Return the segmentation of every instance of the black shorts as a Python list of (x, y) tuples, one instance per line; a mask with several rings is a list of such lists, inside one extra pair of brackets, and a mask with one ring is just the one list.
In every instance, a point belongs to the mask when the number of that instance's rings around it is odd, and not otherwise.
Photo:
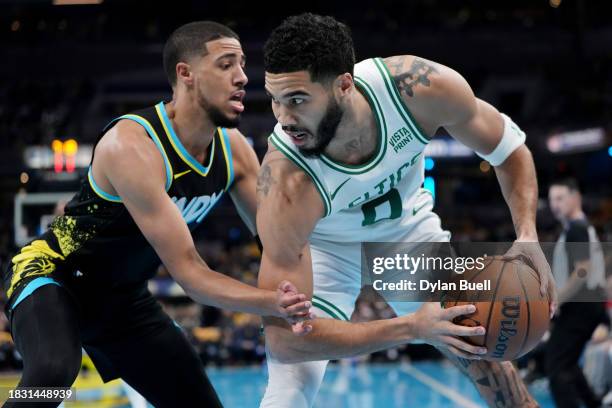
[[(41, 355), (53, 356), (64, 353), (66, 365), (76, 365), (80, 360), (81, 347), (85, 349), (105, 382), (121, 377), (156, 406), (221, 406), (217, 396), (209, 382), (200, 359), (184, 334), (148, 290), (146, 281), (113, 283), (110, 276), (130, 277), (127, 272), (102, 276), (83, 275), (63, 257), (55, 236), (49, 231), (21, 249), (4, 272), (3, 281), (9, 298), (6, 309), (16, 346), (22, 355), (26, 367), (35, 368)], [(66, 344), (75, 345), (67, 348)]]
[[(117, 288), (76, 292), (59, 285), (50, 284), (40, 287), (16, 306), (12, 312), (10, 324), (17, 349), (21, 352), (25, 366), (36, 372), (37, 356), (62, 354), (59, 361), (80, 361), (81, 346), (85, 349), (105, 382), (120, 377), (134, 388), (156, 407), (194, 406), (211, 407), (222, 407), (220, 402), (204, 371), (203, 365), (197, 354), (180, 328), (163, 310), (143, 284)], [(65, 344), (77, 344), (69, 349), (64, 348)]]
[[(48, 264), (56, 260), (41, 257), (38, 250), (27, 257), (24, 264), (15, 269), (13, 264), (5, 273), (5, 287), (9, 287), (12, 280), (13, 289), (6, 308), (12, 334), (17, 348), (22, 355), (25, 364), (35, 367), (37, 358), (32, 356), (39, 352), (57, 354), (58, 344), (78, 344), (68, 354), (80, 353), (79, 344), (85, 349), (105, 382), (121, 377), (155, 406), (194, 406), (221, 407), (220, 402), (205, 373), (203, 365), (197, 354), (180, 328), (162, 309), (159, 303), (148, 290), (145, 282), (113, 285), (89, 280), (86, 276), (60, 269), (67, 267), (61, 262)], [(12, 279), (16, 270), (21, 274), (20, 279)], [(66, 361), (80, 361), (77, 354), (77, 359), (66, 357)], [(52, 337), (53, 341), (40, 341)], [(42, 273), (49, 270), (53, 273)]]

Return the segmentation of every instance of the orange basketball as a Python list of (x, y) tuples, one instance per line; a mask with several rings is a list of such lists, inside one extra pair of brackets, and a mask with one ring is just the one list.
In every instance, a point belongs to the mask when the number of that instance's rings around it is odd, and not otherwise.
[(550, 326), (548, 296), (541, 296), (539, 289), (540, 283), (537, 273), (526, 264), (518, 260), (506, 261), (499, 258), (491, 258), (489, 262), (482, 270), (464, 277), (471, 282), (483, 282), (490, 279), (491, 291), (483, 302), (484, 293), (477, 291), (460, 293), (453, 298), (461, 300), (447, 300), (454, 297), (450, 293), (442, 306), (448, 307), (473, 303), (478, 308), (474, 314), (457, 317), (453, 323), (468, 326), (483, 326), (486, 330), (485, 336), (465, 337), (472, 344), (487, 347), (487, 354), (481, 357), (486, 360), (495, 361), (513, 360), (523, 355), (534, 348)]

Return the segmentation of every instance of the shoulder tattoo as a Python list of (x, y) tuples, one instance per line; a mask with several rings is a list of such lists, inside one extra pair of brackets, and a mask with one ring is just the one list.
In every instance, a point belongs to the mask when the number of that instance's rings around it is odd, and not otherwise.
[(414, 88), (419, 85), (429, 87), (431, 83), (429, 77), (433, 73), (438, 73), (438, 71), (433, 64), (415, 57), (411, 64), (407, 69), (405, 66), (406, 60), (406, 56), (397, 56), (386, 59), (388, 66), (395, 84), (403, 96), (414, 97)]

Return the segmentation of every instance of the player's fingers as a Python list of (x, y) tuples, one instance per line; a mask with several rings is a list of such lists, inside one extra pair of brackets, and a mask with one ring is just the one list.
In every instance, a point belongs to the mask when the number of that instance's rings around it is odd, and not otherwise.
[(310, 301), (305, 301), (297, 303), (290, 305), (289, 305), (284, 309), (286, 310), (288, 314), (293, 315), (303, 313), (308, 313), (312, 305)]
[(549, 306), (550, 314), (550, 318), (552, 319), (556, 312), (558, 307), (558, 296), (556, 288), (553, 281), (552, 280), (553, 284), (549, 285), (548, 292)]
[(451, 336), (443, 336), (442, 339), (446, 344), (451, 345), (460, 350), (471, 354), (478, 355), (482, 355), (487, 353), (487, 349), (485, 347), (473, 345), (471, 344)]
[[(502, 255), (501, 259), (505, 261), (510, 261), (518, 259), (522, 254), (522, 252), (515, 242), (515, 244), (503, 255)], [(497, 257), (492, 257), (495, 258)]]
[(554, 316), (557, 310), (558, 304), (557, 302), (550, 302), (549, 305), (549, 317), (551, 320)]
[(520, 257), (520, 253), (517, 251), (511, 248), (507, 253), (502, 256), (502, 260), (507, 261), (512, 261), (517, 259)]
[(299, 322), (292, 325), (292, 331), (295, 335), (302, 336), (307, 334), (311, 332), (312, 330), (312, 326), (306, 323), (302, 322)]
[(546, 295), (549, 289), (549, 285), (551, 285), (550, 277), (551, 275), (551, 271), (550, 267), (548, 263), (542, 254), (538, 254), (533, 261), (535, 268), (540, 278), (540, 292), (542, 296)]
[(477, 355), (469, 353), (462, 351), (451, 345), (448, 345), (448, 350), (455, 355), (462, 358), (472, 360), (481, 360), (481, 357)]
[(312, 306), (310, 301), (304, 301), (306, 302), (302, 302), (285, 307), (285, 312), (290, 316), (305, 315), (303, 316), (308, 315), (309, 311), (311, 307)]
[(304, 326), (302, 322), (293, 322), (291, 325), (292, 332), (295, 334), (299, 334), (304, 330)]
[(475, 326), (473, 327), (457, 325), (450, 322), (446, 332), (448, 335), (465, 337), (466, 336), (480, 336), (485, 334), (487, 332), (483, 326)]
[(540, 276), (540, 293), (542, 296), (546, 296), (548, 291), (549, 280), (547, 274), (543, 273)]
[(279, 288), (284, 292), (291, 292), (296, 293), (298, 292), (296, 287), (290, 282), (286, 280), (284, 280), (279, 284)]
[(454, 306), (444, 309), (445, 319), (450, 321), (459, 316), (473, 314), (476, 310), (476, 306), (471, 304), (467, 305)]
[(280, 298), (279, 304), (282, 308), (286, 308), (292, 305), (299, 304), (297, 303), (303, 302), (306, 300), (306, 296), (302, 294), (298, 294), (284, 293)]

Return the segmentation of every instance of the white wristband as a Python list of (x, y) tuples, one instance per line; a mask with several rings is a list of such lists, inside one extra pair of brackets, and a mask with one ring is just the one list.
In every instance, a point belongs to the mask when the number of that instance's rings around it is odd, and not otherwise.
[(503, 163), (510, 155), (515, 150), (525, 142), (526, 136), (524, 132), (513, 122), (511, 118), (501, 112), (501, 115), (504, 121), (504, 131), (501, 140), (492, 152), (487, 155), (476, 152), (478, 156), (487, 161), (493, 166), (497, 166)]

